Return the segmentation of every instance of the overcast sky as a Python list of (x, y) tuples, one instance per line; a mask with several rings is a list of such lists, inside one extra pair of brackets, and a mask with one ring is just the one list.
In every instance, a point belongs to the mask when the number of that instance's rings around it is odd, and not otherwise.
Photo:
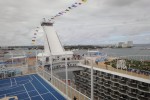
[[(88, 0), (88, 2), (72, 10), (68, 13), (60, 17), (55, 20), (54, 28), (55, 28), (63, 44), (111, 44), (116, 43), (120, 41), (127, 41), (131, 40), (135, 43), (145, 43), (150, 44), (150, 0)], [(0, 0), (0, 45), (31, 45), (32, 38), (37, 26), (39, 27), (41, 22), (42, 18), (50, 18), (59, 12), (64, 10), (76, 1), (81, 1), (79, 0)], [(40, 26), (40, 30), (37, 36), (37, 44), (43, 44), (43, 31)]]

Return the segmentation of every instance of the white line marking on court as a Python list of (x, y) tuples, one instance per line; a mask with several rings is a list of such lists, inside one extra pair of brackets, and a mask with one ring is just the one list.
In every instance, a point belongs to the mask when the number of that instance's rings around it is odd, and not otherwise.
[(2, 85), (6, 85), (11, 83), (2, 83), (4, 84), (0, 84), (0, 86)]
[[(16, 93), (15, 96), (17, 94), (21, 94), (27, 92), (25, 90), (21, 90), (21, 91), (13, 92), (7, 93), (7, 95), (12, 93)], [(30, 90), (32, 91), (28, 91), (28, 92), (32, 92), (36, 90)], [(16, 92), (20, 92), (18, 93)]]
[(12, 87), (12, 81), (10, 77), (10, 82)]
[(8, 78), (0, 80), (0, 82), (6, 80), (10, 79)]
[[(42, 95), (50, 93), (49, 92), (41, 94)], [(36, 97), (40, 95), (34, 95), (36, 96), (30, 96), (32, 97)], [(29, 98), (25, 98), (24, 99), (20, 99), (20, 100), (24, 100)]]
[(19, 85), (15, 86), (17, 87), (12, 87), (10, 86), (6, 88), (6, 86), (4, 89), (0, 88), (0, 92), (1, 91), (12, 89), (22, 86), (21, 84)]
[[(27, 92), (24, 90), (20, 90), (22, 91), (12, 92), (5, 94), (11, 96), (12, 96), (25, 93)], [(37, 90), (30, 90), (32, 91), (28, 91), (28, 92), (32, 92)], [(13, 93), (13, 95), (9, 95), (12, 94)], [(2, 96), (1, 94), (0, 96)], [(14, 95), (14, 93), (15, 93), (15, 94)], [(4, 95), (4, 94), (3, 93), (3, 95)]]
[(34, 79), (30, 76), (32, 75), (28, 76), (31, 78), (32, 81)]
[[(20, 91), (7, 93), (5, 94), (8, 95), (10, 94), (20, 92), (18, 93), (23, 92), (26, 90), (22, 90)], [(4, 95), (3, 93), (2, 95)], [(1, 95), (0, 94), (0, 96), (1, 96)]]
[[(18, 81), (16, 82), (21, 82), (29, 80), (28, 78), (27, 80), (24, 80)], [(0, 84), (1, 85), (6, 85), (10, 83), (2, 83), (4, 84)], [(11, 80), (10, 78), (9, 80)]]
[(22, 86), (22, 84), (20, 84), (14, 87), (9, 86), (9, 87), (6, 88), (6, 86), (4, 89), (0, 88), (0, 92), (1, 91), (12, 89)]
[[(22, 84), (18, 84), (16, 87), (10, 86), (8, 86), (4, 88), (0, 88), (0, 91), (2, 91), (11, 89), (16, 88), (20, 86), (22, 86)], [(29, 83), (31, 82), (27, 82), (25, 83), (24, 84), (24, 85)], [(22, 81), (17, 81), (20, 82)]]
[(17, 86), (17, 82), (15, 78), (14, 77), (15, 83)]
[[(48, 94), (50, 92), (48, 92), (41, 94), (41, 95)], [(34, 96), (31, 97), (36, 97), (40, 95), (36, 95)]]
[[(30, 80), (28, 79), (24, 79), (26, 80), (16, 81), (19, 82)], [(0, 84), (1, 85), (8, 84), (10, 83), (2, 83), (4, 84)], [(10, 78), (6, 80), (8, 80), (8, 81), (12, 79)], [(16, 80), (15, 77), (14, 79)], [(4, 80), (4, 79), (3, 78), (3, 80)], [(1, 81), (2, 81), (2, 80), (1, 79)], [(1, 82), (0, 81), (0, 83), (1, 83)]]
[(28, 93), (27, 88), (26, 90), (24, 83), (23, 86), (30, 100), (31, 100), (31, 98), (29, 94)]
[(37, 92), (42, 99), (45, 100), (43, 98), (36, 88), (30, 80), (30, 82), (31, 84)]
[(52, 94), (53, 97), (57, 100), (59, 100), (53, 95), (54, 94), (50, 92), (43, 84), (43, 83), (40, 82), (42, 81), (40, 81), (33, 75), (40, 83), (41, 84), (42, 84), (43, 87), (48, 90), (50, 94)]

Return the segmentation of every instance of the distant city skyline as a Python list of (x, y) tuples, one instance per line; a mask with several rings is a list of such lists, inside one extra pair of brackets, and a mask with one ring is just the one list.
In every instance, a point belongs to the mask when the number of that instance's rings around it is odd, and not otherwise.
[[(150, 8), (150, 0), (93, 0), (88, 0), (88, 2), (73, 10), (63, 16), (59, 18), (55, 21), (54, 26), (58, 34), (63, 45), (74, 45), (85, 44), (89, 45), (94, 44), (96, 45), (101, 44), (116, 44), (121, 41), (134, 41), (134, 44), (150, 44), (150, 12), (149, 14)], [(11, 45), (32, 45), (31, 41), (36, 28), (36, 27), (40, 27), (40, 30), (37, 34), (37, 39), (36, 44), (42, 45), (44, 41), (43, 36), (44, 33), (42, 28), (40, 25), (42, 18), (49, 18), (57, 13), (62, 10), (66, 8), (75, 2), (79, 1), (81, 0), (20, 0), (12, 0), (14, 1), (6, 0), (0, 0), (0, 26), (1, 24), (0, 31), (0, 46)]]

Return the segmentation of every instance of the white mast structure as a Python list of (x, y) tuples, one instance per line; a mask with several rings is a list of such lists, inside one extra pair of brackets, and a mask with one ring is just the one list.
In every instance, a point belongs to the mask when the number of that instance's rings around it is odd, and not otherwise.
[[(41, 24), (41, 25), (43, 28), (45, 34), (44, 35), (44, 53), (42, 54), (38, 54), (38, 56), (42, 56), (43, 54), (44, 58), (47, 57), (51, 58), (50, 59), (51, 71), (51, 82), (53, 82), (52, 67), (52, 63), (53, 59), (59, 57), (61, 60), (61, 58), (65, 58), (66, 75), (66, 94), (68, 99), (68, 69), (67, 62), (67, 58), (71, 58), (73, 54), (73, 52), (71, 51), (65, 51), (56, 32), (54, 28), (53, 27), (53, 23), (45, 20), (44, 18), (44, 20)], [(45, 60), (46, 62), (46, 59), (44, 59)]]
[[(44, 53), (43, 55), (46, 57), (52, 56), (51, 55), (55, 57), (55, 56), (66, 55), (68, 56), (66, 57), (72, 57), (73, 53), (72, 51), (65, 51), (57, 34), (54, 28), (53, 27), (53, 23), (51, 22), (49, 22), (45, 20), (41, 23), (42, 28), (43, 26), (44, 34)], [(39, 55), (37, 56), (42, 56), (42, 54), (37, 54)]]

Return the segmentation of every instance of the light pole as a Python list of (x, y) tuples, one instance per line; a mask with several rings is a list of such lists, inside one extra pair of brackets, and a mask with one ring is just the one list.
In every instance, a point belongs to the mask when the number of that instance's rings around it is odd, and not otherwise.
[(11, 50), (11, 54), (12, 66), (13, 67), (14, 62), (13, 57), (14, 57), (12, 52)]
[(50, 61), (51, 73), (51, 84), (53, 82), (52, 69), (52, 54), (50, 52)]
[(92, 61), (91, 65), (92, 63), (91, 68), (91, 100), (95, 100), (93, 98), (93, 59)]
[(94, 98), (93, 93), (93, 59), (86, 59), (91, 61), (91, 100), (95, 100), (92, 98)]
[[(42, 51), (42, 67), (40, 68), (44, 68), (44, 63), (45, 65), (44, 60), (45, 62), (44, 57), (44, 51)], [(44, 72), (42, 73), (43, 75), (44, 77)]]
[(37, 50), (36, 53), (36, 74), (38, 71), (38, 61)]
[(65, 63), (66, 75), (66, 94), (68, 100), (68, 72), (67, 59), (67, 55), (65, 53)]

